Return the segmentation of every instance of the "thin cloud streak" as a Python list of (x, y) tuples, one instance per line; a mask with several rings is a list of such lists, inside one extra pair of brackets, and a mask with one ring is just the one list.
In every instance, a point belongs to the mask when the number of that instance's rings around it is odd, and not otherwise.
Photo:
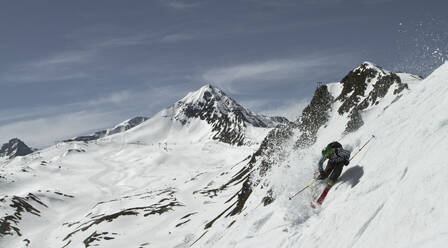
[(82, 111), (71, 113), (58, 115), (54, 116), (16, 122), (6, 125), (0, 126), (0, 135), (2, 142), (6, 142), (9, 138), (16, 137), (26, 137), (26, 143), (34, 147), (44, 147), (53, 144), (53, 142), (78, 135), (89, 130), (92, 131), (102, 128), (113, 120), (113, 114), (97, 112), (90, 112)]
[(254, 3), (268, 6), (279, 7), (289, 7), (296, 6), (304, 4), (311, 5), (321, 5), (338, 4), (346, 2), (354, 2), (364, 4), (379, 4), (393, 1), (395, 0), (279, 0), (275, 1), (265, 0), (245, 0), (252, 3)]
[(56, 81), (64, 81), (76, 79), (85, 79), (94, 77), (89, 65), (101, 60), (101, 55), (105, 54), (108, 49), (117, 49), (126, 47), (143, 45), (150, 46), (155, 44), (170, 43), (172, 44), (197, 38), (196, 36), (186, 33), (174, 33), (154, 35), (153, 36), (143, 33), (138, 33), (133, 35), (109, 38), (98, 41), (92, 41), (87, 45), (77, 50), (63, 51), (58, 54), (46, 57), (33, 61), (28, 62), (12, 67), (0, 76), (0, 80), (17, 83), (26, 83)]
[(3, 81), (7, 81), (17, 83), (48, 81), (63, 81), (67, 80), (88, 78), (90, 75), (84, 70), (81, 69), (82, 65), (89, 63), (93, 59), (95, 55), (89, 51), (75, 50), (67, 51), (58, 54), (22, 64), (12, 68), (1, 76), (0, 77)]
[(272, 116), (280, 116), (288, 118), (288, 120), (293, 121), (297, 120), (300, 116), (303, 110), (309, 103), (309, 101), (303, 100), (296, 101), (292, 100), (285, 100), (282, 105), (278, 106), (275, 108), (270, 108), (260, 111), (260, 113), (265, 115)]
[(182, 0), (161, 0), (162, 4), (163, 4), (168, 7), (171, 8), (179, 10), (192, 9), (190, 8), (198, 7), (200, 4), (201, 6), (202, 1), (199, 0), (195, 1), (189, 1), (189, 2)]
[(267, 100), (244, 100), (239, 102), (246, 107), (258, 114), (261, 114), (269, 116), (279, 116), (288, 118), (288, 120), (293, 121), (297, 120), (301, 114), (303, 110), (309, 103), (309, 99), (300, 99), (302, 100), (294, 99), (286, 99), (278, 104), (274, 104)]
[(287, 59), (274, 59), (261, 62), (242, 64), (227, 67), (215, 68), (211, 69), (202, 74), (202, 80), (209, 82), (229, 91), (235, 92), (236, 84), (253, 84), (262, 87), (260, 82), (271, 81), (269, 82), (289, 79), (297, 80), (303, 78), (304, 75), (308, 75), (311, 71), (315, 72), (323, 68), (327, 68), (338, 64), (340, 60), (344, 59), (352, 55), (349, 54), (333, 55), (316, 55), (312, 56), (305, 56), (297, 58)]
[(191, 40), (193, 39), (193, 36), (191, 34), (179, 33), (175, 33), (173, 34), (169, 34), (164, 36), (159, 39), (158, 38), (158, 42), (163, 43), (174, 43), (182, 41)]

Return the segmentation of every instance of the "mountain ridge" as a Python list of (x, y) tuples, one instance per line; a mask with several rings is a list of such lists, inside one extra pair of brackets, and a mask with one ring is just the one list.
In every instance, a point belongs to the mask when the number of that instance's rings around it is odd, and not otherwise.
[[(212, 139), (227, 143), (234, 145), (243, 145), (248, 143), (245, 137), (245, 132), (248, 126), (264, 128), (272, 128), (279, 124), (290, 122), (287, 118), (278, 116), (270, 117), (263, 115), (258, 115), (241, 105), (231, 98), (220, 89), (210, 84), (206, 84), (199, 89), (195, 91), (190, 92), (184, 97), (166, 109), (162, 110), (154, 116), (159, 115), (180, 122), (184, 126), (193, 119), (199, 119), (208, 123), (212, 128), (213, 135)], [(125, 121), (112, 128), (98, 131), (90, 135), (80, 136), (65, 140), (64, 142), (82, 141), (87, 142), (97, 140), (115, 134), (124, 132), (133, 128), (154, 117), (143, 117), (139, 116)]]

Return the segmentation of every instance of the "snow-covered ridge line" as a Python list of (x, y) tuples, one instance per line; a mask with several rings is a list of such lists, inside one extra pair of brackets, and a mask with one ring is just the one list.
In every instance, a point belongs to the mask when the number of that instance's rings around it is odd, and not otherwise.
[(131, 119), (126, 120), (112, 128), (104, 130), (98, 131), (90, 135), (82, 136), (78, 136), (71, 139), (64, 140), (64, 142), (80, 141), (89, 142), (87, 141), (92, 141), (108, 136), (119, 133), (124, 132), (139, 125), (148, 119), (147, 117), (143, 117), (139, 116)]

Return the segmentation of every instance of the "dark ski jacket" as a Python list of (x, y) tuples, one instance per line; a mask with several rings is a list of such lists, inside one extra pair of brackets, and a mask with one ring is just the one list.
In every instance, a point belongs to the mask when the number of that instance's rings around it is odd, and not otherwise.
[[(347, 165), (349, 164), (350, 156), (350, 151), (345, 150), (342, 148), (333, 148), (333, 152), (334, 151), (332, 155), (329, 159), (328, 163), (332, 163), (334, 165), (339, 165), (344, 164), (342, 165)], [(324, 163), (327, 158), (323, 156), (322, 157), (319, 161), (318, 166), (320, 174), (321, 173), (324, 171), (323, 166)]]

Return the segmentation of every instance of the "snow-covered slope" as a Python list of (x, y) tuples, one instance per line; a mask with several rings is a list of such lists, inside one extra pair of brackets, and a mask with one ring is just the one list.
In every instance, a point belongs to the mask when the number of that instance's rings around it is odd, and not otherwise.
[[(339, 101), (346, 85), (337, 83), (328, 85), (327, 89), (334, 100), (324, 93), (324, 88), (317, 90), (310, 108), (321, 110), (307, 112), (314, 114), (313, 123), (319, 125), (315, 138), (303, 145), (313, 133), (301, 130), (309, 115), (302, 115), (302, 121), (293, 126), (272, 131), (270, 141), (265, 140), (266, 146), (253, 156), (250, 164), (252, 172), (244, 183), (237, 204), (242, 217), (223, 219), (221, 226), (208, 234), (210, 238), (203, 238), (199, 246), (207, 247), (213, 244), (223, 247), (425, 247), (444, 247), (448, 239), (448, 207), (448, 198), (444, 191), (448, 184), (445, 179), (447, 170), (444, 153), (447, 149), (448, 125), (448, 64), (447, 62), (426, 79), (418, 83), (403, 77), (399, 80), (407, 84), (409, 89), (397, 93), (393, 87), (367, 107), (359, 110), (359, 115), (363, 121), (356, 131), (347, 132), (347, 126), (352, 120), (348, 111), (338, 112), (346, 101)], [(373, 134), (377, 137), (344, 169), (339, 181), (331, 190), (321, 209), (314, 210), (309, 203), (323, 191), (324, 183), (319, 184), (304, 192), (292, 200), (287, 198), (311, 182), (322, 147), (337, 139), (347, 148), (354, 151), (359, 149)], [(369, 87), (370, 82), (362, 80), (355, 83), (366, 83), (366, 92), (355, 103), (361, 103), (374, 93), (375, 86)], [(210, 237), (224, 232), (225, 236), (218, 241)], [(225, 226), (236, 219), (231, 229)], [(332, 105), (327, 108), (327, 101)]]
[[(406, 73), (391, 73), (371, 63), (363, 63), (340, 82), (322, 86), (317, 89), (314, 97), (297, 122), (281, 124), (265, 135), (268, 129), (254, 123), (263, 120), (231, 103), (226, 105), (225, 97), (218, 93), (206, 94), (214, 89), (208, 86), (182, 100), (132, 129), (91, 142), (66, 142), (23, 157), (16, 158), (0, 165), (1, 208), (0, 247), (300, 247), (444, 247), (448, 239), (448, 198), (443, 189), (448, 187), (445, 155), (448, 133), (448, 62), (424, 80)], [(312, 181), (321, 148), (337, 139), (348, 149), (355, 151), (373, 134), (377, 137), (344, 168), (339, 181), (331, 190), (321, 208), (313, 210), (309, 203), (322, 192), (325, 182), (319, 183), (291, 200), (287, 198)], [(244, 146), (234, 146), (216, 137), (224, 131), (234, 130), (244, 134)], [(228, 118), (220, 118), (224, 112)], [(226, 120), (233, 120), (230, 126)]]

